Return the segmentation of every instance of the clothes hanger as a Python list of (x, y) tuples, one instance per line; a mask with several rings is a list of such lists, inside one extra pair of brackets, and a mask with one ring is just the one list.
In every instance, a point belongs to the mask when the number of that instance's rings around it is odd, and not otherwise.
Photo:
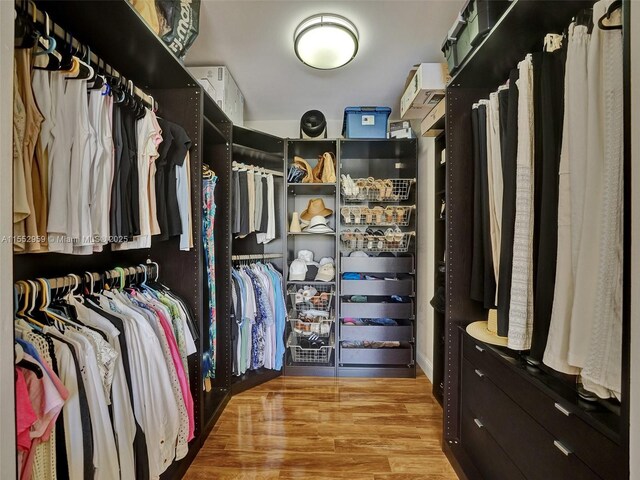
[(614, 0), (609, 6), (606, 12), (598, 21), (598, 27), (601, 29), (606, 31), (611, 30), (622, 30), (623, 27), (622, 24), (604, 24), (605, 18), (607, 21), (611, 20), (611, 16), (614, 12), (622, 7), (622, 0)]
[(41, 379), (43, 376), (43, 371), (39, 365), (24, 358), (24, 350), (19, 343), (14, 343), (15, 363), (16, 366), (31, 371), (35, 374), (37, 378)]
[(14, 48), (24, 49), (33, 48), (37, 43), (38, 37), (38, 33), (35, 29), (36, 12), (35, 5), (33, 11), (33, 18), (29, 18), (28, 11), (29, 4), (34, 4), (31, 2), (22, 2), (20, 9), (16, 8), (16, 16), (14, 22)]
[(84, 55), (80, 56), (74, 55), (73, 60), (77, 66), (77, 71), (74, 69), (70, 74), (65, 77), (66, 80), (87, 80), (92, 79), (95, 75), (94, 69), (90, 64), (86, 63), (83, 59), (86, 54), (86, 48), (84, 45), (80, 45), (79, 51), (77, 53), (81, 53)]
[(581, 10), (576, 16), (575, 21), (576, 25), (586, 26), (589, 32), (591, 32), (594, 26), (593, 21), (593, 8), (586, 8)]

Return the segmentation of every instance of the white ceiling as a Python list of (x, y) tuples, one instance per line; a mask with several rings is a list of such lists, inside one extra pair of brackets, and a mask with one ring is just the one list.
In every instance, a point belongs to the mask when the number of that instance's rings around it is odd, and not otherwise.
[[(330, 119), (341, 119), (345, 106), (389, 106), (393, 108), (392, 118), (399, 117), (399, 100), (410, 68), (416, 63), (444, 61), (439, 47), (465, 0), (359, 0), (336, 1), (298, 0), (202, 0), (200, 34), (185, 59), (188, 66), (227, 65), (245, 97), (245, 121), (297, 120), (308, 109), (319, 109)], [(296, 26), (307, 17), (317, 13), (335, 13), (345, 16), (355, 23), (360, 33), (360, 49), (355, 59), (345, 67), (331, 71), (320, 71), (305, 66), (295, 56), (292, 37)]]

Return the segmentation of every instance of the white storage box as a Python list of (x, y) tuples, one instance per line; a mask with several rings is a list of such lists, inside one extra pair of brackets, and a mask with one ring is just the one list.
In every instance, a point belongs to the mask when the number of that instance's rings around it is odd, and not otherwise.
[(244, 120), (244, 98), (235, 81), (226, 66), (209, 66), (207, 67), (189, 67), (188, 69), (194, 76), (235, 125), (243, 126)]
[(423, 63), (418, 66), (412, 78), (408, 84), (401, 99), (401, 119), (422, 119), (438, 104), (445, 94), (445, 87), (449, 79), (448, 66), (444, 63)]
[(446, 113), (446, 99), (443, 98), (426, 116), (421, 123), (421, 133), (423, 137), (435, 137), (444, 131), (445, 125), (444, 121)]

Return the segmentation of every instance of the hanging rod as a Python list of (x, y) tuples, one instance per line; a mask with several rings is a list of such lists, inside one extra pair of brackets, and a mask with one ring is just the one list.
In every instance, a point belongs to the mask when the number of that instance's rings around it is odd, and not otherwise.
[[(110, 269), (103, 273), (93, 272), (84, 272), (81, 274), (69, 274), (63, 277), (50, 278), (46, 280), (49, 284), (52, 291), (63, 288), (71, 287), (75, 284), (79, 284), (79, 281), (87, 281), (87, 277), (90, 276), (90, 280), (97, 281), (101, 281), (105, 275), (111, 280), (120, 278), (120, 271), (115, 269)], [(157, 278), (159, 274), (159, 268), (157, 263), (147, 260), (147, 264), (128, 267), (124, 267), (123, 271), (125, 278), (130, 276), (147, 272), (155, 267), (156, 271), (154, 277)], [(15, 283), (14, 286), (20, 296), (26, 293), (21, 283)], [(41, 290), (41, 286), (37, 279), (30, 279), (37, 293)]]
[(278, 171), (252, 165), (248, 165), (240, 162), (233, 161), (231, 166), (242, 169), (246, 169), (256, 171), (262, 173), (270, 174), (274, 176), (284, 177), (284, 173)]
[(253, 260), (259, 260), (274, 259), (283, 258), (283, 254), (247, 254), (243, 255), (232, 255), (232, 261)]
[[(23, 10), (33, 23), (40, 26), (44, 29), (49, 31), (49, 35), (55, 36), (65, 44), (71, 43), (70, 47), (81, 51), (85, 46), (74, 38), (72, 34), (51, 20), (48, 14), (36, 7), (34, 3), (30, 1)], [(90, 53), (90, 62), (100, 70), (115, 78), (122, 79), (127, 83), (126, 77), (120, 73), (114, 68), (99, 57), (89, 49), (87, 49)], [(132, 93), (142, 101), (150, 108), (155, 111), (159, 108), (159, 104), (153, 97), (131, 83), (132, 87)], [(16, 9), (21, 8), (16, 5)]]

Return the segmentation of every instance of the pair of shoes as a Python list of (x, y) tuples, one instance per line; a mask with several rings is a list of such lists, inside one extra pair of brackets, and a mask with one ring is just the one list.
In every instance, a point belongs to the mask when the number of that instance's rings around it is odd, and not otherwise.
[(357, 197), (360, 192), (359, 186), (358, 188), (355, 183), (348, 173), (347, 175), (341, 174), (342, 185), (342, 189), (345, 196), (350, 197)]

